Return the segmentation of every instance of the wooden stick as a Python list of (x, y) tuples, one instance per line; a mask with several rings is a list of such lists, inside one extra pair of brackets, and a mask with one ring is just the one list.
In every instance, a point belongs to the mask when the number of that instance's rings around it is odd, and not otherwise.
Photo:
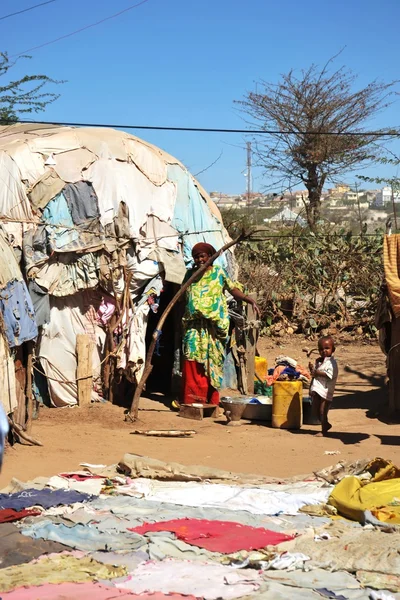
[(153, 333), (151, 343), (146, 358), (143, 374), (136, 388), (130, 409), (126, 417), (131, 419), (132, 422), (136, 420), (138, 415), (139, 404), (140, 398), (146, 382), (153, 368), (152, 359), (156, 346), (158, 340), (161, 334), (163, 326), (171, 310), (193, 282), (199, 280), (203, 274), (214, 261), (225, 251), (251, 235), (251, 233), (247, 234), (242, 233), (237, 238), (226, 244), (212, 256), (208, 260), (203, 266), (196, 270), (194, 274), (186, 281), (172, 299), (164, 311), (158, 323), (157, 328)]
[(23, 431), (22, 427), (21, 427), (15, 423), (9, 418), (9, 422), (10, 428), (14, 431), (17, 436), (33, 445), (40, 446), (44, 446), (41, 442), (36, 440)]
[(27, 344), (27, 349), (28, 353), (26, 371), (26, 388), (25, 393), (27, 400), (27, 415), (26, 430), (28, 434), (30, 433), (32, 428), (33, 410), (33, 400), (32, 379), (33, 357), (33, 344), (30, 340)]
[(197, 433), (195, 430), (134, 430), (130, 433), (132, 434), (149, 436), (164, 437), (189, 437)]

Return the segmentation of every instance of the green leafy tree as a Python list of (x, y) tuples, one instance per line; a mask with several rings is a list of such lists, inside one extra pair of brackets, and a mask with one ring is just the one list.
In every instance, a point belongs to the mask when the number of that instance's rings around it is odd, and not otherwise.
[[(49, 84), (57, 84), (62, 83), (42, 74), (34, 75), (26, 75), (20, 79), (12, 80), (8, 77), (10, 71), (15, 65), (19, 59), (12, 61), (6, 52), (0, 52), (0, 81), (5, 83), (0, 86), (0, 124), (8, 124), (18, 121), (18, 116), (45, 111), (46, 106), (58, 99), (59, 95), (45, 90)], [(31, 58), (28, 56), (20, 56), (21, 60)]]
[(320, 219), (321, 198), (323, 187), (328, 181), (337, 182), (340, 177), (361, 165), (366, 166), (371, 159), (371, 154), (379, 155), (379, 141), (392, 132), (387, 129), (374, 130), (375, 135), (368, 135), (368, 122), (391, 103), (390, 98), (396, 82), (384, 83), (375, 80), (359, 90), (355, 90), (356, 75), (342, 67), (332, 72), (330, 68), (333, 58), (321, 69), (314, 64), (297, 76), (293, 70), (282, 76), (278, 84), (259, 80), (255, 91), (248, 92), (242, 100), (238, 102), (242, 111), (249, 117), (248, 122), (252, 127), (271, 132), (267, 135), (256, 137), (253, 144), (259, 165), (263, 166), (272, 183), (290, 189), (302, 184), (309, 191), (305, 202), (308, 224), (313, 231)]

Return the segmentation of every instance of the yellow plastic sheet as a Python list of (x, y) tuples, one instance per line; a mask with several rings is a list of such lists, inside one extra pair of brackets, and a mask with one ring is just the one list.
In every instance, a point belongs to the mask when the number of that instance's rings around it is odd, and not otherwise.
[(400, 506), (395, 506), (396, 502), (400, 503), (400, 478), (388, 479), (379, 480), (384, 474), (379, 470), (377, 480), (364, 484), (364, 482), (357, 477), (346, 477), (339, 482), (333, 490), (328, 501), (330, 505), (334, 506), (341, 515), (360, 522), (364, 520), (364, 511), (369, 510), (380, 520), (393, 523), (400, 523)]

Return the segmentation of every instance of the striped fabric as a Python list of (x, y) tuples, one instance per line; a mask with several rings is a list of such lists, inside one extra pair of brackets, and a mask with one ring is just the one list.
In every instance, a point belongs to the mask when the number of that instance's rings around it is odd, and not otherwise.
[(399, 274), (400, 264), (400, 234), (393, 234), (391, 235), (385, 235), (384, 242), (384, 270), (391, 307), (396, 318), (400, 318), (400, 278)]

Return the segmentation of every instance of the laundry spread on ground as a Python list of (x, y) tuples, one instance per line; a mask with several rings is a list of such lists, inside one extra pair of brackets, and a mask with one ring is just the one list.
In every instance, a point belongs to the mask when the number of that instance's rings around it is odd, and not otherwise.
[(28, 509), (24, 509), (17, 511), (11, 508), (5, 509), (0, 509), (0, 523), (12, 522), (17, 521), (26, 517), (31, 516), (36, 516), (42, 513), (40, 510)]
[(129, 530), (142, 535), (152, 532), (161, 531), (169, 531), (176, 534), (179, 539), (205, 549), (226, 554), (237, 552), (241, 550), (253, 550), (266, 547), (268, 545), (275, 545), (289, 540), (295, 537), (260, 528), (256, 528), (233, 522), (199, 520), (194, 519), (178, 519), (160, 523), (146, 524)]
[(73, 490), (58, 490), (54, 491), (48, 488), (40, 490), (34, 489), (28, 489), (12, 494), (0, 494), (0, 509), (7, 509), (11, 508), (17, 511), (34, 506), (41, 506), (47, 508), (65, 504), (72, 504), (78, 502), (83, 502), (91, 498), (90, 494), (80, 493)]
[[(320, 597), (343, 598), (347, 600), (370, 600), (372, 593), (392, 594), (396, 600), (400, 599), (400, 533), (391, 515), (396, 513), (399, 473), (394, 464), (380, 459), (338, 465), (302, 479), (276, 481), (258, 476), (243, 475), (125, 455), (119, 468), (89, 465), (80, 471), (39, 478), (27, 483), (15, 481), (1, 493), (0, 526), (0, 597), (4, 600), (84, 600), (88, 597), (103, 600), (130, 599), (173, 600), (257, 598), (261, 600), (307, 600)], [(98, 486), (96, 492), (87, 495), (78, 490), (86, 484)], [(167, 481), (144, 478), (146, 470), (150, 477), (171, 478)], [(212, 484), (201, 478), (214, 476), (218, 477)]]

